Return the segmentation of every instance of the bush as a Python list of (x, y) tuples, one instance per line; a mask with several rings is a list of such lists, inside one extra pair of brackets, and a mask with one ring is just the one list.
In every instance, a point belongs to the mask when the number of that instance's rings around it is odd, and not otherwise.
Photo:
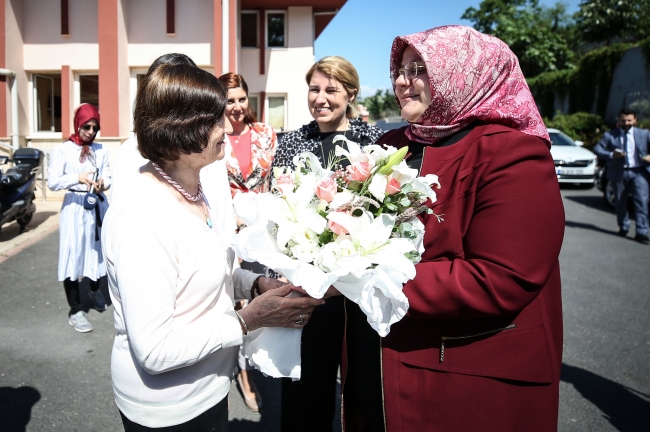
[(650, 117), (646, 117), (648, 118), (640, 119), (639, 119), (636, 126), (640, 128), (646, 129), (650, 129)]
[(558, 129), (571, 137), (572, 139), (584, 142), (584, 147), (591, 150), (600, 139), (604, 133), (610, 129), (601, 116), (584, 112), (578, 112), (568, 115), (562, 114), (558, 112), (551, 120), (543, 118), (547, 128), (553, 128)]

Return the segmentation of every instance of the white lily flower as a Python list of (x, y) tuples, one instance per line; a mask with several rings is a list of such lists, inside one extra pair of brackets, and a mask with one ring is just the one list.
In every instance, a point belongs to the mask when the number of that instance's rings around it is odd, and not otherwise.
[(320, 249), (318, 243), (308, 242), (299, 243), (291, 247), (290, 250), (293, 256), (297, 259), (306, 263), (311, 263), (319, 255)]
[(392, 166), (393, 172), (390, 176), (394, 178), (402, 185), (409, 183), (414, 179), (417, 178), (418, 170), (408, 167), (406, 161), (402, 160), (399, 164)]
[(349, 235), (344, 236), (339, 236), (336, 241), (326, 244), (321, 250), (321, 255), (318, 264), (321, 269), (328, 272), (332, 272), (338, 275), (345, 275), (353, 272), (365, 270), (373, 264), (367, 257), (363, 256), (357, 248), (355, 243)]
[(356, 195), (348, 190), (343, 190), (342, 192), (338, 192), (334, 197), (333, 200), (329, 203), (329, 207), (331, 210), (335, 210), (342, 206), (351, 202), (356, 196)]
[(412, 190), (416, 191), (421, 193), (431, 200), (432, 203), (436, 202), (437, 198), (436, 193), (432, 190), (431, 185), (434, 184), (439, 188), (440, 184), (438, 180), (438, 176), (433, 174), (429, 174), (424, 177), (418, 177), (412, 181)]
[(311, 172), (319, 178), (327, 176), (332, 173), (322, 168), (320, 161), (313, 153), (309, 152), (304, 152), (293, 157), (293, 162), (300, 171), (300, 168), (304, 168)]
[(334, 143), (339, 141), (343, 141), (347, 144), (348, 150), (347, 150), (342, 147), (337, 145), (335, 148), (335, 156), (345, 156), (349, 161), (351, 165), (355, 163), (365, 162), (369, 163), (370, 169), (374, 168), (376, 164), (376, 160), (366, 153), (367, 152), (362, 151), (360, 146), (355, 142), (348, 139), (343, 135), (337, 135), (333, 140)]
[(388, 158), (389, 156), (397, 151), (397, 148), (392, 146), (388, 146), (385, 148), (379, 145), (374, 144), (364, 147), (363, 151), (373, 160), (375, 165), (379, 160)]
[(383, 214), (376, 218), (368, 225), (366, 218), (358, 218), (342, 212), (335, 212), (328, 215), (328, 219), (344, 227), (348, 232), (361, 256), (366, 257), (372, 264), (380, 264), (392, 269), (399, 270), (411, 280), (415, 275), (415, 268), (412, 263), (404, 254), (414, 249), (412, 244), (408, 239), (390, 238), (395, 220), (395, 216)]
[(368, 187), (368, 190), (380, 203), (384, 201), (385, 195), (386, 187), (388, 183), (387, 177), (381, 174), (375, 174), (372, 179)]
[(305, 175), (301, 177), (301, 183), (295, 192), (288, 193), (283, 197), (276, 197), (270, 202), (267, 210), (269, 213), (269, 219), (278, 225), (277, 241), (279, 248), (284, 249), (288, 241), (293, 237), (296, 232), (301, 232), (308, 228), (318, 234), (322, 233), (326, 225), (326, 221), (316, 210), (315, 206), (310, 204), (314, 194), (313, 189), (316, 179), (313, 175)]

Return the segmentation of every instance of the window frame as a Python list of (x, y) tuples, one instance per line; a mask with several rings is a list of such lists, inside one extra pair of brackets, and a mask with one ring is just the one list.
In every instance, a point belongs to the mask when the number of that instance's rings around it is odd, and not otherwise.
[[(241, 10), (238, 18), (239, 20), (238, 26), (239, 30), (239, 34), (240, 48), (243, 49), (260, 49), (259, 42), (259, 34), (260, 30), (259, 19), (259, 11), (255, 10)], [(256, 46), (243, 46), (241, 42), (242, 40), (242, 33), (241, 16), (244, 14), (248, 14), (255, 15), (256, 31)]]
[[(81, 103), (80, 99), (81, 97), (81, 86), (80, 77), (83, 76), (91, 75), (99, 77), (99, 71), (87, 70), (85, 71), (78, 71), (74, 73), (73, 80), (73, 110), (77, 108)], [(97, 132), (96, 138), (101, 138), (101, 130)], [(71, 116), (74, 122), (74, 114), (71, 112)]]
[(279, 131), (274, 128), (277, 132), (282, 132), (287, 131), (288, 119), (288, 95), (285, 93), (266, 93), (264, 102), (265, 106), (265, 123), (270, 125), (270, 98), (281, 97), (285, 100), (283, 106), (284, 110), (283, 114), (284, 120), (283, 125)]
[(59, 80), (63, 78), (60, 70), (58, 71), (32, 71), (28, 72), (29, 76), (29, 85), (28, 89), (29, 105), (29, 111), (30, 113), (28, 122), (29, 124), (29, 136), (26, 138), (45, 138), (62, 139), (62, 131), (57, 132), (47, 131), (41, 131), (37, 130), (37, 113), (36, 111), (37, 107), (35, 103), (35, 98), (37, 95), (35, 78), (38, 76), (55, 75), (59, 74)]
[[(265, 49), (275, 49), (284, 50), (288, 48), (288, 15), (287, 10), (265, 10), (265, 14), (264, 18), (265, 20), (264, 24), (265, 32), (264, 37)], [(268, 14), (284, 14), (284, 46), (269, 46), (268, 41), (269, 26), (268, 23)]]
[(256, 101), (256, 106), (252, 107), (254, 111), (256, 116), (257, 122), (262, 122), (262, 118), (261, 120), (259, 116), (260, 114), (260, 109), (261, 103), (260, 99), (261, 95), (259, 92), (250, 92), (248, 93), (249, 105), (251, 100), (250, 97), (255, 97), (257, 102)]

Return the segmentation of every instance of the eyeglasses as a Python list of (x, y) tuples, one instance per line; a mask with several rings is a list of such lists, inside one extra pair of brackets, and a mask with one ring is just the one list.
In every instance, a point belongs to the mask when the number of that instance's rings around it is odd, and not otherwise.
[(419, 65), (415, 62), (409, 62), (404, 66), (398, 69), (397, 72), (391, 72), (391, 79), (393, 86), (400, 75), (404, 76), (405, 80), (409, 81), (413, 80), (417, 76), (426, 73), (426, 66), (422, 65)]
[(93, 132), (98, 132), (99, 130), (99, 126), (95, 126), (90, 124), (85, 124), (81, 126), (81, 129), (85, 131), (90, 131), (92, 128)]

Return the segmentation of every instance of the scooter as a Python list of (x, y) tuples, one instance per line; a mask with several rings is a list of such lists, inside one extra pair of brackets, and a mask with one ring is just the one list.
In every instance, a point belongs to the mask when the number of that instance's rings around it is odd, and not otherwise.
[(7, 156), (0, 156), (0, 166), (10, 162), (14, 162), (14, 167), (8, 169), (3, 173), (0, 168), (0, 229), (6, 223), (16, 220), (20, 228), (20, 233), (24, 232), (26, 226), (31, 220), (36, 210), (35, 201), (36, 175), (41, 169), (44, 154), (41, 150), (30, 148), (20, 148), (14, 152), (12, 160)]

